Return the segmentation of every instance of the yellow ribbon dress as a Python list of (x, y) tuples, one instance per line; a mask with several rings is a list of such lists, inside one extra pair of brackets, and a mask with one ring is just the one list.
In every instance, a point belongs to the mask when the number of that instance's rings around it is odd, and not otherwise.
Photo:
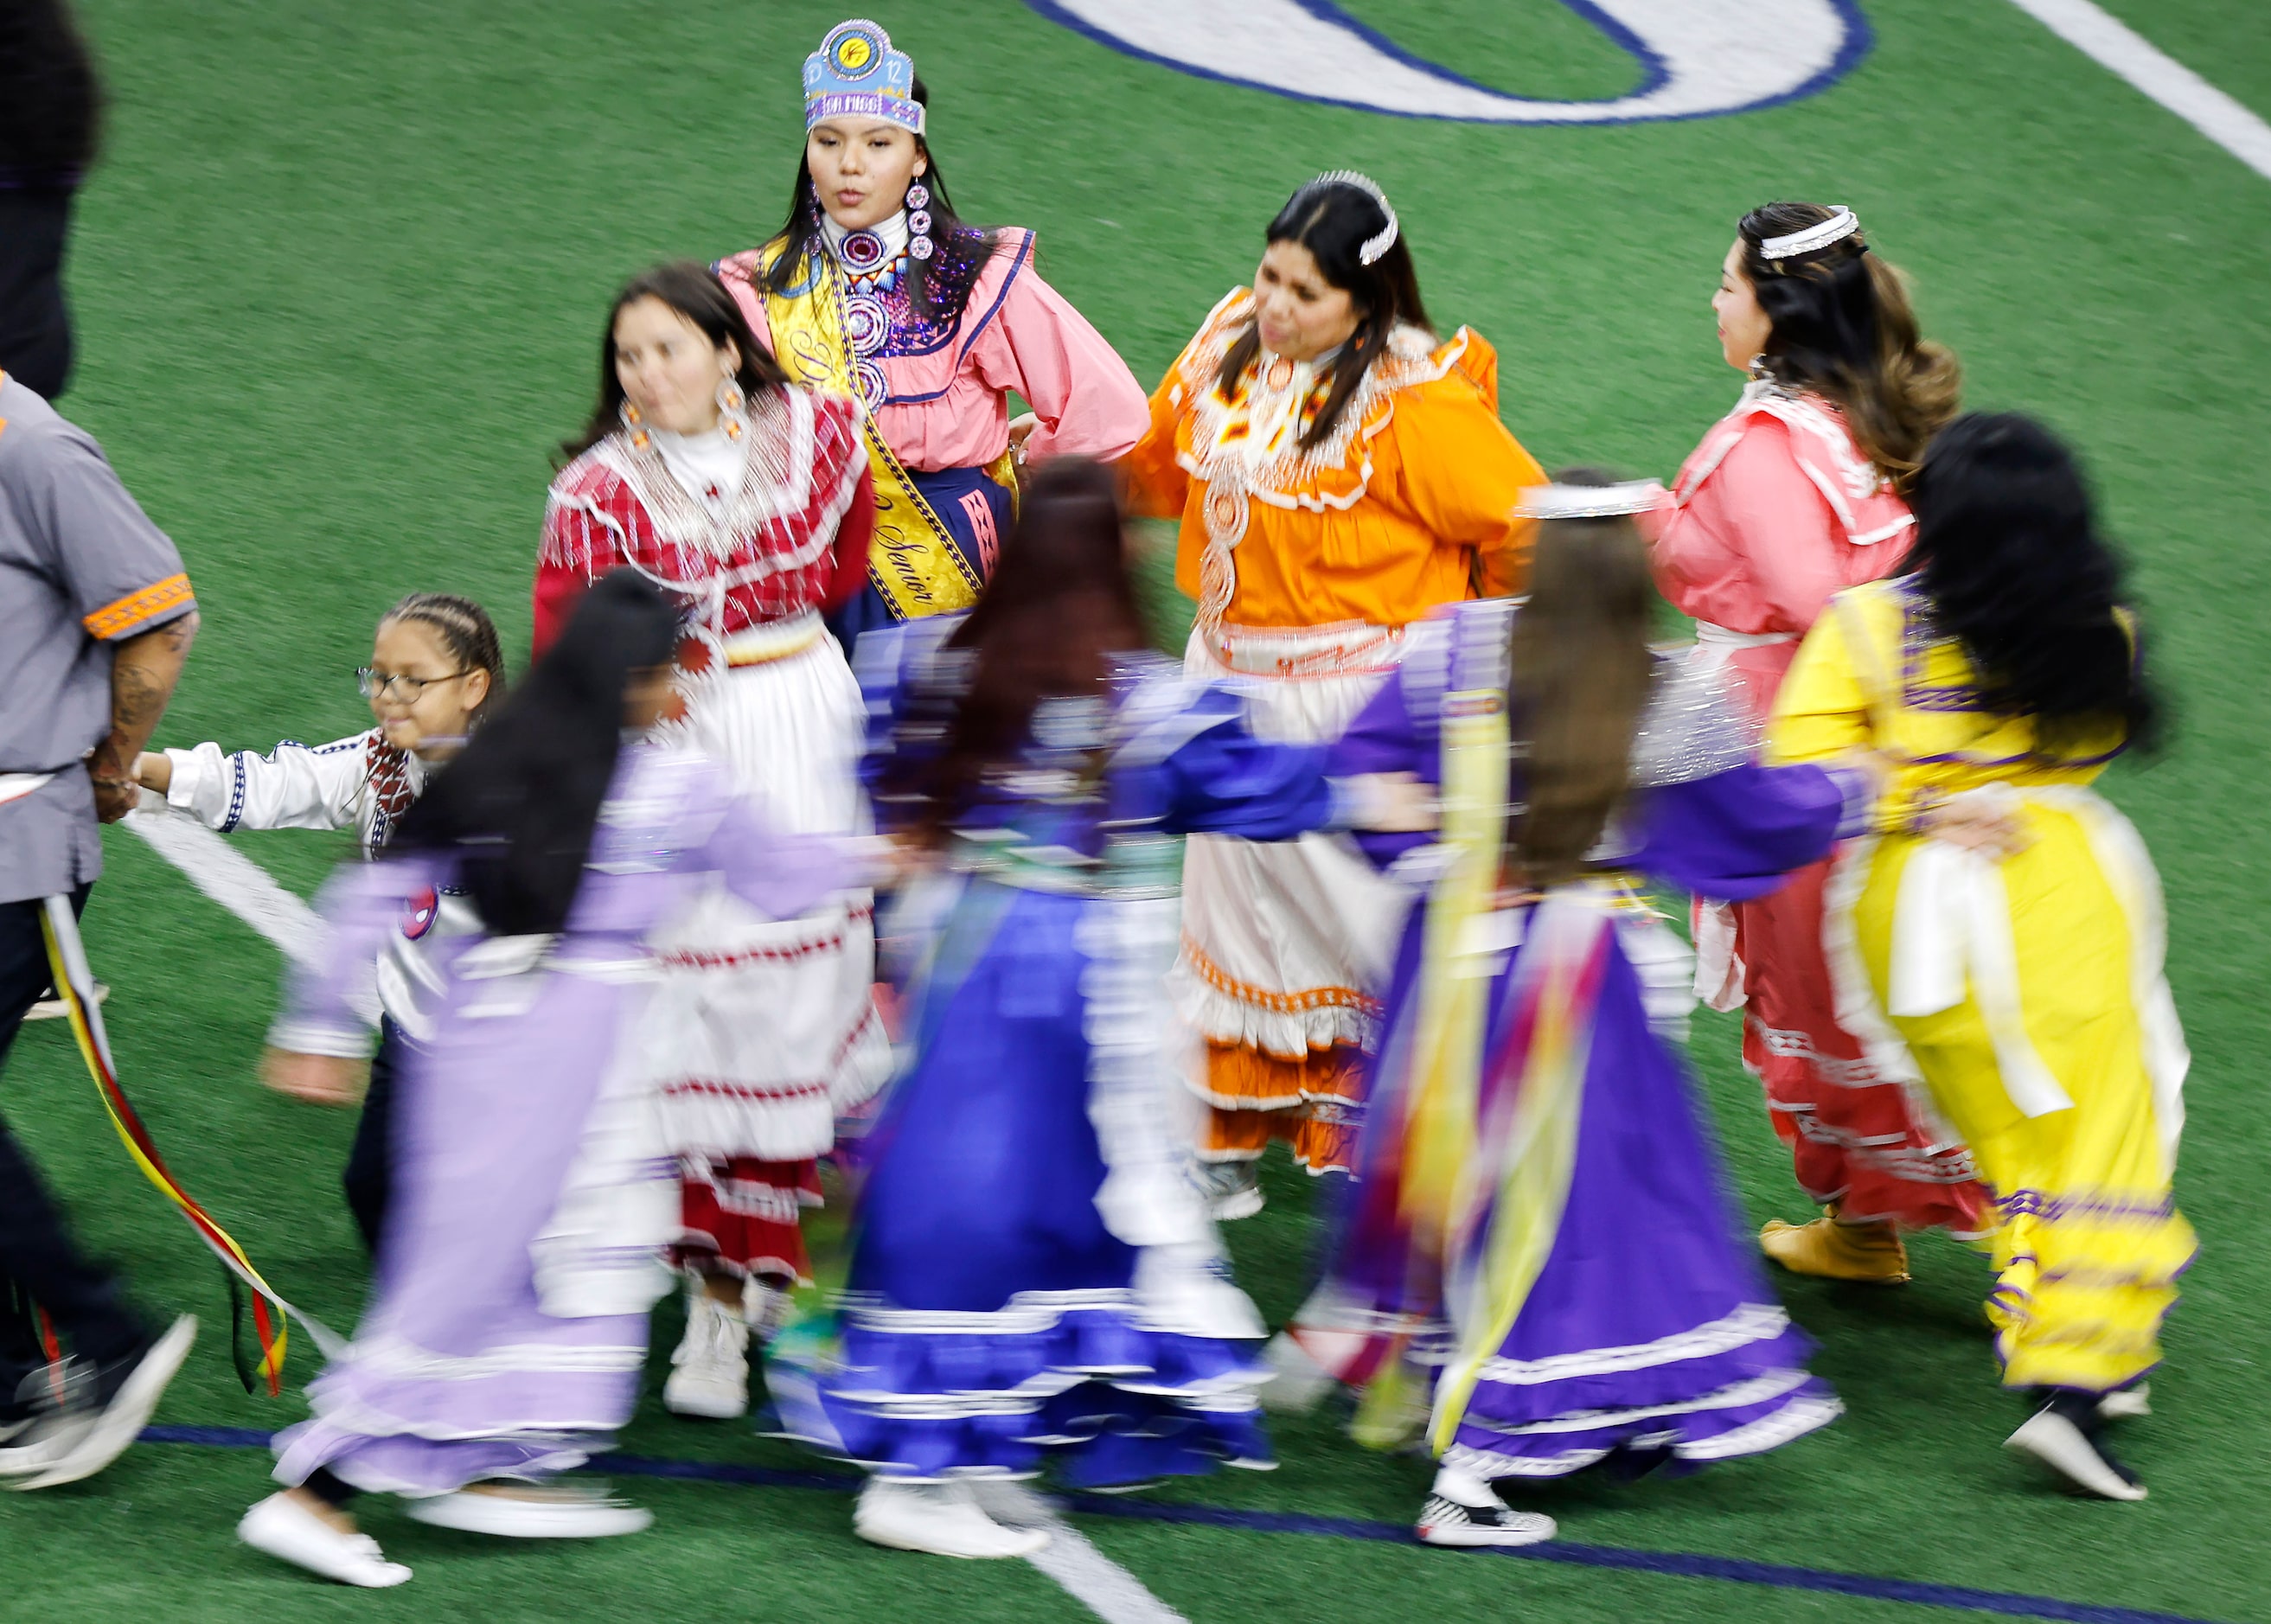
[[(870, 579), (897, 619), (966, 610), (975, 603), (985, 582), (983, 564), (969, 556), (877, 429), (872, 413), (862, 416), (876, 507), (870, 546)], [(799, 291), (790, 295), (764, 293), (765, 314), (778, 360), (796, 384), (861, 399), (855, 373), (860, 363), (851, 344), (845, 307), (844, 279), (826, 254), (808, 257)], [(1013, 457), (1006, 451), (986, 472), (1014, 495), (1017, 488)], [(758, 287), (786, 246), (778, 240), (760, 250)]]
[[(2158, 877), (2134, 827), (2089, 785), (2122, 746), (2118, 733), (2045, 749), (2030, 720), (1981, 710), (1976, 674), (1960, 646), (1933, 634), (1926, 603), (1909, 582), (1893, 579), (1841, 593), (1806, 640), (1778, 696), (1768, 745), (1777, 762), (1821, 761), (1873, 748), (1893, 762), (1874, 834), (1849, 845), (1828, 885), (1824, 934), (1843, 1022), (1863, 1039), (1882, 1075), (1901, 1079), (1971, 1145), (2000, 1218), (1992, 1242), (1998, 1280), (1988, 1306), (2007, 1384), (2108, 1390), (2144, 1374), (2160, 1358), (2158, 1332), (2197, 1241), (2171, 1198), (2188, 1055), (2163, 971), (2165, 922)], [(1912, 832), (1919, 812), (1946, 794), (1984, 789), (2007, 799), (2031, 843), (1999, 864)]]

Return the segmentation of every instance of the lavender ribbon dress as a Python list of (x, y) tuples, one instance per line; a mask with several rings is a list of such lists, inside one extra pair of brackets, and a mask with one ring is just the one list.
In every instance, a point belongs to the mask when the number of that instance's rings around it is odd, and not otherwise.
[[(380, 1245), (374, 1296), (351, 1345), (310, 1384), (314, 1417), (279, 1436), (277, 1479), (295, 1486), (320, 1467), (365, 1491), (434, 1496), (488, 1477), (548, 1474), (579, 1464), (630, 1418), (647, 1345), (647, 1308), (670, 1285), (660, 1257), (677, 1225), (677, 1171), (656, 1110), (652, 1078), (629, 1042), (655, 975), (644, 940), (713, 872), (752, 906), (788, 918), (854, 880), (845, 842), (774, 832), (734, 798), (724, 773), (701, 756), (637, 743), (624, 748), (566, 929), (554, 937), (466, 937), (445, 945), (448, 991), (432, 1041), (408, 1052), (398, 1084), (395, 1192)], [(393, 857), (341, 873), (326, 888), (321, 910), (332, 928), (323, 961), (291, 989), (296, 1020), (352, 1031), (346, 993), (388, 935), (430, 929), (437, 890), (450, 883), (450, 862), (440, 856)]]
[[(1328, 1278), (1293, 1327), (1293, 1336), (1343, 1379), (1361, 1382), (1399, 1358), (1432, 1369), (1433, 1445), (1446, 1461), (1485, 1479), (1559, 1477), (1622, 1451), (1641, 1464), (1697, 1464), (1766, 1450), (1828, 1423), (1839, 1403), (1805, 1367), (1810, 1345), (1767, 1287), (1678, 1052), (1689, 1002), (1685, 950), (1639, 898), (1631, 876), (1649, 875), (1712, 898), (1745, 898), (1771, 890), (1784, 872), (1819, 859), (1867, 809), (1858, 774), (1755, 765), (1754, 738), (1704, 682), (1664, 660), (1634, 749), (1633, 792), (1590, 864), (1594, 875), (1493, 913), (1458, 972), (1489, 976), (1468, 1169), (1513, 1165), (1522, 1110), (1561, 1066), (1575, 1120), (1558, 1187), (1543, 1199), (1544, 1262), (1511, 1288), (1488, 1285), (1488, 1266), (1529, 1191), (1485, 1189), (1482, 1216), (1448, 1243), (1425, 1240), (1411, 1221), (1417, 1179), (1405, 1121), (1414, 1083), (1404, 1068), (1419, 1009), (1424, 909), (1409, 924), (1389, 996), (1352, 1203)], [(1407, 772), (1440, 783), (1445, 695), (1505, 686), (1509, 603), (1469, 603), (1416, 631), (1407, 661), (1334, 750), (1334, 773)], [(1424, 873), (1428, 853), (1417, 837), (1359, 836), (1376, 861)]]

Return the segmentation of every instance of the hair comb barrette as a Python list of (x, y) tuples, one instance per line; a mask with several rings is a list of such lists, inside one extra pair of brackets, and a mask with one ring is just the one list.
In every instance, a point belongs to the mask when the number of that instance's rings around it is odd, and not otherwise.
[(1400, 231), (1398, 218), (1380, 186), (1367, 176), (1351, 170), (1337, 170), (1320, 175), (1300, 189), (1302, 194), (1327, 185), (1344, 184), (1366, 192), (1378, 205), (1387, 220), (1383, 230), (1362, 242), (1359, 254), (1359, 264), (1369, 265), (1380, 259), (1397, 241)]
[(1758, 250), (1763, 258), (1772, 261), (1809, 253), (1829, 246), (1856, 234), (1860, 228), (1857, 214), (1846, 205), (1835, 205), (1830, 216), (1821, 222), (1795, 233), (1762, 240)]

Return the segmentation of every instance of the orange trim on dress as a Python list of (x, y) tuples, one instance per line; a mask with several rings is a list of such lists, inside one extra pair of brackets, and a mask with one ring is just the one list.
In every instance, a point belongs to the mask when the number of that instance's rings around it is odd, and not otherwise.
[(1214, 963), (1188, 933), (1182, 940), (1183, 953), (1193, 972), (1211, 987), (1232, 998), (1276, 1013), (1296, 1014), (1328, 1008), (1352, 1008), (1372, 1015), (1379, 1013), (1378, 1002), (1352, 987), (1326, 987), (1290, 993), (1279, 993), (1259, 988), (1233, 978)]
[(1320, 1102), (1350, 1106), (1361, 1105), (1365, 1094), (1366, 1066), (1361, 1051), (1348, 1044), (1314, 1049), (1302, 1057), (1284, 1057), (1228, 1043), (1208, 1040), (1205, 1082), (1196, 1089), (1208, 1104), (1220, 1110), (1265, 1112), (1304, 1107)]
[(128, 595), (83, 617), (83, 627), (98, 640), (111, 641), (158, 616), (194, 600), (187, 574), (178, 573)]
[(1354, 1111), (1322, 1105), (1279, 1110), (1209, 1110), (1203, 1130), (1199, 1158), (1207, 1163), (1259, 1159), (1273, 1139), (1286, 1143), (1294, 1162), (1314, 1174), (1354, 1171), (1359, 1135)]

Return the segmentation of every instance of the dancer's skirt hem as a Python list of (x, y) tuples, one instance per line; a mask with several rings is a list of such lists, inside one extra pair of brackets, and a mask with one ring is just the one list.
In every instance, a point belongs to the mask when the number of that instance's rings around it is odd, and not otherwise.
[(1024, 1294), (996, 1314), (922, 1314), (850, 1304), (842, 1311), (840, 1352), (823, 1363), (776, 1364), (768, 1377), (788, 1429), (812, 1445), (882, 1474), (911, 1480), (1031, 1475), (1046, 1453), (1061, 1454), (1069, 1482), (1094, 1486), (1209, 1471), (1222, 1464), (1263, 1466), (1273, 1463), (1255, 1394), (1268, 1377), (1252, 1345), (1187, 1334), (1148, 1323), (1140, 1304), (1127, 1292)]

